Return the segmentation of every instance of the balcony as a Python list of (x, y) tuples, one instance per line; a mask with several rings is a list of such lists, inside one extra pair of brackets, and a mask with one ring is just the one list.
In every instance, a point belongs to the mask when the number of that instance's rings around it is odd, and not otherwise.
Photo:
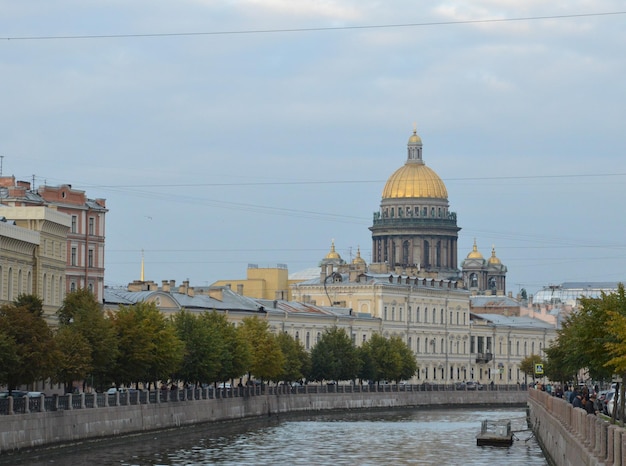
[(493, 354), (491, 353), (476, 353), (476, 363), (487, 363), (493, 359)]

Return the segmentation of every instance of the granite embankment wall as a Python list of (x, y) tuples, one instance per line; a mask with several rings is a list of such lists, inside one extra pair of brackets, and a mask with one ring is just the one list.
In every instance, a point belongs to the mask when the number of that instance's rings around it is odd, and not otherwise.
[(295, 412), (311, 412), (327, 410), (347, 410), (420, 406), (525, 405), (528, 397), (528, 391), (404, 391), (400, 392), (322, 393), (277, 393), (246, 397), (203, 399), (172, 402), (41, 412), (0, 416), (0, 453), (107, 437), (131, 434), (209, 422), (235, 420)]
[(534, 432), (544, 451), (556, 466), (583, 466), (591, 465), (626, 466), (626, 430), (610, 423), (599, 416), (588, 414), (582, 408), (575, 408), (569, 403), (562, 399), (554, 397), (542, 391), (530, 390), (528, 399), (530, 420)]

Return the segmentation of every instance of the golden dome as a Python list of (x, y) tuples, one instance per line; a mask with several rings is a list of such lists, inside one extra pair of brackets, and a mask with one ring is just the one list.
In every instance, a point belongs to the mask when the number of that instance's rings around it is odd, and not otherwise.
[(496, 257), (495, 250), (495, 246), (492, 246), (492, 252), (491, 256), (488, 261), (490, 265), (491, 264), (501, 264), (501, 263), (500, 259)]
[(413, 133), (410, 137), (408, 141), (408, 144), (422, 144), (422, 140), (421, 139), (417, 134), (416, 129), (414, 129)]
[(447, 199), (448, 195), (446, 187), (440, 177), (431, 169), (425, 165), (416, 163), (411, 163), (407, 162), (404, 166), (395, 171), (387, 181), (382, 194), (383, 199), (396, 198), (432, 198)]
[(467, 255), (467, 259), (483, 259), (483, 258), (482, 254), (478, 251), (476, 241), (474, 238), (473, 250)]
[(360, 248), (357, 249), (356, 257), (353, 259), (352, 264), (357, 265), (361, 265), (366, 264), (365, 260), (361, 257), (360, 252)]
[(325, 259), (341, 259), (340, 255), (336, 252), (334, 242), (334, 240), (332, 240), (331, 249), (329, 253), (325, 256)]

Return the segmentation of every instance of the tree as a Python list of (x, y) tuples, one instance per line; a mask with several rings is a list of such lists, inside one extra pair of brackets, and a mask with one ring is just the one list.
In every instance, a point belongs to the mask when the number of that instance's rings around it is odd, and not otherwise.
[(249, 371), (255, 378), (262, 380), (274, 380), (278, 377), (282, 370), (285, 360), (275, 335), (270, 332), (268, 321), (262, 320), (255, 316), (255, 317), (244, 318), (240, 327), (242, 334), (251, 347), (251, 355)]
[(542, 358), (538, 355), (533, 354), (528, 356), (521, 361), (519, 369), (525, 374), (534, 378), (536, 375), (535, 370), (537, 364), (543, 364)]
[(170, 320), (165, 319), (154, 303), (146, 303), (142, 302), (131, 306), (121, 306), (115, 314), (109, 314), (117, 335), (119, 346), (119, 357), (113, 374), (116, 385), (123, 383), (127, 384), (143, 382), (148, 383), (169, 379), (170, 375), (178, 371), (183, 360), (184, 345), (176, 335), (176, 331)]
[(84, 380), (93, 369), (92, 364), (91, 349), (88, 340), (76, 329), (72, 326), (66, 326), (59, 327), (55, 335), (55, 339), (58, 352), (58, 357), (56, 361), (54, 374), (51, 380), (64, 384), (66, 393), (71, 393), (73, 390), (73, 382), (79, 380)]
[(398, 336), (394, 336), (390, 338), (390, 345), (392, 350), (399, 355), (401, 363), (400, 366), (399, 371), (390, 375), (390, 380), (394, 380), (398, 382), (412, 378), (415, 374), (417, 370), (417, 362), (414, 354), (408, 345)]
[(179, 370), (174, 374), (174, 378), (195, 384), (212, 383), (218, 381), (222, 370), (222, 358), (225, 351), (225, 335), (222, 334), (220, 326), (214, 322), (215, 316), (205, 312), (199, 315), (183, 310), (171, 318), (177, 335), (184, 345), (184, 353), (182, 363)]
[(611, 308), (608, 312), (608, 317), (606, 329), (610, 336), (610, 341), (604, 343), (610, 358), (605, 365), (612, 370), (614, 374), (619, 374), (622, 381), (619, 391), (619, 397), (614, 407), (613, 413), (610, 413), (614, 421), (617, 415), (617, 403), (619, 403), (620, 421), (621, 425), (624, 426), (624, 413), (626, 413), (625, 393), (626, 367), (626, 302), (624, 288), (623, 284), (619, 284), (617, 293), (606, 298), (611, 300), (610, 304)]
[[(8, 386), (9, 391), (22, 384), (28, 384), (48, 378), (52, 375), (57, 354), (52, 332), (42, 316), (37, 310), (31, 311), (28, 305), (18, 307), (14, 304), (0, 306), (0, 339), (9, 352), (7, 356), (10, 365), (5, 366), (0, 372), (4, 378), (0, 382)], [(37, 300), (26, 300), (30, 302)]]
[(356, 348), (349, 337), (344, 330), (333, 327), (325, 330), (320, 339), (311, 352), (311, 370), (310, 379), (320, 381), (325, 380), (338, 381), (355, 379), (359, 373), (360, 366), (360, 362)]
[(277, 377), (275, 381), (280, 381), (291, 382), (303, 379), (308, 371), (310, 366), (310, 359), (308, 354), (301, 343), (285, 332), (281, 332), (277, 337), (278, 344), (285, 358), (285, 362), (280, 373)]
[(115, 381), (112, 373), (118, 357), (118, 343), (112, 321), (108, 319), (92, 292), (86, 289), (80, 289), (66, 295), (62, 306), (57, 312), (60, 328), (70, 327), (84, 338), (88, 345), (87, 353), (90, 357), (89, 364), (92, 368), (83, 380), (91, 379), (90, 381), (101, 389)]
[(36, 295), (20, 294), (14, 302), (15, 307), (25, 307), (31, 312), (38, 316), (43, 316), (43, 300)]

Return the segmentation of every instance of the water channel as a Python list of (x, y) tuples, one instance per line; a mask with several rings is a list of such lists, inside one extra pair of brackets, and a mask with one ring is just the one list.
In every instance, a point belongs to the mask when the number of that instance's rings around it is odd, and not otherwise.
[[(0, 464), (41, 466), (46, 465), (75, 465), (79, 464), (135, 466), (224, 465), (324, 464), (343, 465), (486, 465), (490, 464), (525, 465), (549, 465), (531, 432), (527, 430), (524, 408), (489, 409), (485, 408), (451, 409), (425, 409), (421, 408), (370, 412), (361, 411), (303, 416), (289, 416), (261, 421), (211, 424), (114, 440), (108, 439), (79, 446), (45, 451), (35, 455), (4, 457), (0, 455)], [(477, 447), (475, 437), (482, 419), (511, 419), (516, 439), (512, 447)]]

